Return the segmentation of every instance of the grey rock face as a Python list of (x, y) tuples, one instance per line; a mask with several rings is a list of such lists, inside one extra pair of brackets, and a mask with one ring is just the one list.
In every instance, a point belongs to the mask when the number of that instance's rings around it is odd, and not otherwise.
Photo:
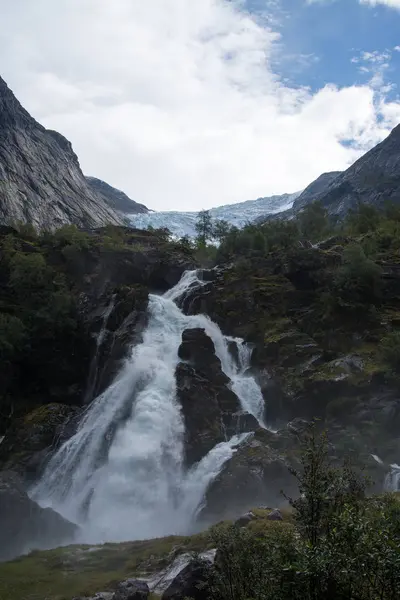
[(31, 223), (38, 229), (53, 230), (65, 224), (74, 224), (81, 227), (92, 228), (110, 223), (118, 225), (123, 223), (123, 217), (110, 207), (101, 196), (92, 191), (83, 174), (76, 156), (69, 141), (60, 134), (46, 129), (34, 120), (18, 101), (3, 79), (0, 78), (0, 223), (10, 225), (18, 222)]
[(123, 192), (113, 187), (100, 179), (93, 177), (86, 177), (87, 182), (95, 194), (100, 195), (109, 206), (114, 210), (129, 214), (144, 214), (149, 212), (146, 206), (143, 205), (136, 202), (130, 198)]
[(298, 210), (302, 208), (306, 205), (315, 201), (319, 199), (321, 196), (338, 176), (341, 175), (341, 171), (324, 173), (311, 183), (307, 187), (295, 201), (293, 206), (294, 210)]
[(72, 542), (77, 529), (76, 525), (69, 522), (56, 512), (49, 508), (44, 509), (29, 498), (18, 475), (11, 472), (1, 472), (0, 477), (0, 561), (9, 560), (21, 554), (34, 549), (44, 549), (57, 546), (67, 542)]
[[(348, 211), (357, 207), (358, 203), (365, 203), (381, 208), (387, 200), (394, 203), (400, 203), (400, 125), (398, 125), (386, 139), (369, 151), (344, 172), (334, 177), (327, 187), (318, 190), (318, 180), (309, 186), (295, 202), (294, 207), (295, 211), (304, 207), (307, 203), (318, 200), (323, 204), (332, 217), (343, 218)], [(311, 189), (311, 193), (305, 194), (312, 186), (316, 186), (316, 192)]]

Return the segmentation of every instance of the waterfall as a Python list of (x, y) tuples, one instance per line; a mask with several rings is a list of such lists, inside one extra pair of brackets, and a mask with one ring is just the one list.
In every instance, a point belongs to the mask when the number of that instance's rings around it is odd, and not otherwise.
[(75, 435), (63, 444), (50, 461), (41, 480), (30, 494), (43, 506), (50, 506), (67, 518), (81, 525), (82, 541), (92, 542), (140, 539), (188, 532), (201, 505), (208, 487), (248, 434), (236, 436), (216, 446), (196, 465), (187, 472), (184, 467), (184, 424), (177, 396), (175, 373), (179, 360), (178, 353), (183, 331), (188, 328), (203, 328), (212, 339), (223, 370), (231, 380), (231, 386), (239, 398), (243, 411), (250, 412), (262, 423), (263, 407), (261, 391), (255, 380), (246, 373), (250, 360), (250, 352), (242, 340), (234, 340), (238, 345), (238, 362), (230, 355), (228, 343), (233, 340), (224, 336), (217, 325), (204, 315), (186, 316), (177, 305), (193, 287), (202, 285), (195, 270), (185, 273), (177, 285), (162, 296), (150, 295), (148, 324), (141, 343), (132, 349), (116, 379), (87, 409)]
[(386, 491), (393, 492), (400, 492), (400, 465), (396, 464), (390, 464), (390, 472), (386, 475), (385, 479), (384, 488)]

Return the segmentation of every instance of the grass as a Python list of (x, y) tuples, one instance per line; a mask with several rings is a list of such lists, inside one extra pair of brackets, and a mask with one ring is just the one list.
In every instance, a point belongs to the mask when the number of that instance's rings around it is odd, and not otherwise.
[(130, 577), (145, 577), (164, 568), (180, 553), (201, 551), (210, 547), (206, 534), (198, 534), (188, 537), (180, 537), (174, 536), (146, 541), (90, 546), (81, 545), (65, 547), (47, 551), (36, 551), (10, 562), (0, 564), (0, 600), (70, 600), (75, 597), (91, 596), (100, 591), (113, 590), (118, 582)]
[[(99, 591), (112, 591), (120, 581), (132, 577), (144, 578), (160, 571), (172, 562), (180, 553), (205, 551), (213, 546), (207, 531), (190, 536), (172, 536), (152, 540), (100, 545), (76, 545), (45, 551), (35, 551), (27, 555), (6, 563), (0, 563), (0, 600), (71, 600), (76, 597), (92, 596)], [(291, 520), (290, 509), (282, 509), (284, 523), (268, 521), (267, 517), (272, 508), (259, 508), (252, 511), (257, 518), (247, 526), (260, 535), (269, 527), (288, 527)]]

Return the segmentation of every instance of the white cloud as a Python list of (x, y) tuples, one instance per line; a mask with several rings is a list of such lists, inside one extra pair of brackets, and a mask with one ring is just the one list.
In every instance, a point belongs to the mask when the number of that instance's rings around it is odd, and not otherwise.
[[(400, 119), (400, 104), (386, 102), (381, 92), (369, 85), (338, 88), (330, 84), (313, 94), (307, 89), (290, 87), (273, 71), (271, 58), (279, 44), (279, 36), (240, 10), (237, 4), (223, 0), (75, 0), (14, 0), (0, 0), (2, 11), (2, 30), (0, 36), (0, 71), (26, 107), (45, 125), (61, 132), (71, 140), (86, 173), (97, 176), (122, 189), (139, 201), (155, 209), (197, 209), (301, 188), (325, 170), (343, 169), (364, 150), (381, 140)], [(342, 146), (340, 140), (354, 138), (357, 149)]]
[[(381, 5), (400, 10), (400, 0), (358, 0), (358, 3), (372, 6), (376, 6)], [(306, 0), (306, 4), (329, 4), (334, 2), (338, 0)]]
[(359, 0), (361, 4), (368, 4), (372, 6), (383, 5), (400, 10), (400, 0)]

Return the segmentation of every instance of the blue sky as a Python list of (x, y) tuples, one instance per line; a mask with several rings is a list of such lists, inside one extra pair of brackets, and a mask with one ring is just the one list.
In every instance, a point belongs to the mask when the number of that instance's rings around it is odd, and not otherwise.
[(0, 0), (2, 23), (0, 34), (0, 73), (24, 105), (45, 126), (62, 132), (72, 143), (85, 173), (102, 179), (129, 194), (132, 198), (157, 210), (195, 210), (302, 189), (323, 172), (344, 169), (381, 140), (400, 122), (400, 51), (400, 0), (112, 0)]
[(356, 0), (315, 0), (311, 3), (304, 0), (279, 0), (269, 3), (265, 0), (249, 0), (246, 4), (248, 10), (260, 15), (270, 15), (275, 29), (281, 33), (281, 47), (276, 57), (277, 67), (282, 77), (286, 77), (293, 85), (307, 85), (314, 91), (329, 83), (334, 83), (340, 86), (368, 83), (374, 73), (382, 73), (385, 81), (394, 85), (389, 97), (398, 97), (400, 81), (400, 0), (397, 2), (398, 10), (382, 3), (374, 6), (360, 3)]

